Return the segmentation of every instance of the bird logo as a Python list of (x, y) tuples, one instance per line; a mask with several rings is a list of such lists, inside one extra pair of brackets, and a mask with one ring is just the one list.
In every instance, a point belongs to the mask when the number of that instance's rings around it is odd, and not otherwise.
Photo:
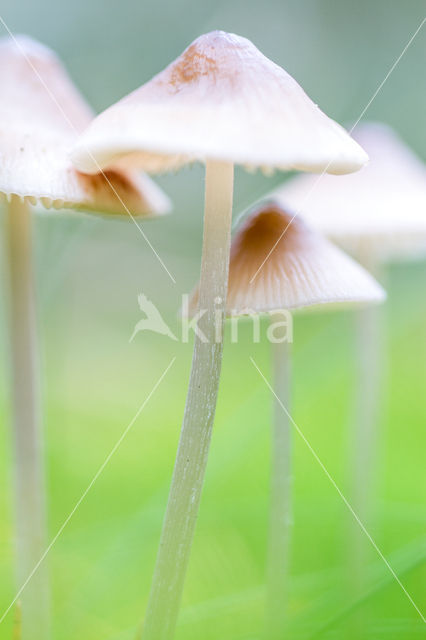
[(163, 319), (160, 313), (154, 304), (143, 294), (138, 294), (138, 301), (139, 307), (146, 317), (141, 319), (135, 326), (133, 333), (129, 341), (130, 344), (139, 332), (144, 331), (151, 331), (162, 335), (166, 335), (174, 341), (178, 340)]

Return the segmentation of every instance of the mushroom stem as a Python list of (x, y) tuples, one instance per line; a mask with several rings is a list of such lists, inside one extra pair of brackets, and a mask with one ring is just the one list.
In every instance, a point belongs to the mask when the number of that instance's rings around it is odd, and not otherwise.
[[(10, 287), (10, 326), (12, 381), (12, 405), (14, 449), (16, 540), (16, 577), (18, 589), (24, 585), (45, 550), (45, 498), (42, 453), (42, 438), (39, 411), (39, 393), (37, 373), (37, 344), (33, 281), (32, 277), (31, 220), (29, 205), (16, 196), (12, 196), (8, 209), (8, 248)], [(49, 610), (48, 581), (46, 569), (42, 565), (28, 582), (22, 594), (22, 640), (44, 640), (49, 637)]]
[[(355, 319), (356, 325), (357, 370), (355, 419), (353, 423), (353, 432), (351, 437), (350, 486), (351, 503), (360, 520), (374, 537), (375, 517), (377, 506), (377, 473), (379, 453), (379, 427), (381, 408), (382, 374), (383, 369), (382, 330), (383, 326), (381, 308), (374, 306), (357, 311)], [(369, 550), (365, 543), (365, 538), (358, 526), (351, 523), (351, 540), (349, 576), (352, 595), (357, 596), (364, 591)], [(370, 259), (364, 259), (363, 263), (374, 276), (379, 276), (379, 266)]]
[(190, 554), (206, 468), (217, 399), (223, 348), (223, 329), (227, 290), (231, 231), (233, 187), (233, 164), (207, 160), (206, 167), (205, 207), (203, 247), (199, 293), (199, 310), (202, 315), (197, 325), (202, 334), (196, 335), (190, 379), (180, 439), (168, 502), (145, 620), (142, 636), (144, 640), (170, 640), (174, 634), (185, 576)]
[[(353, 506), (362, 522), (367, 528), (373, 524), (375, 505), (378, 436), (380, 415), (381, 375), (381, 309), (377, 307), (371, 307), (359, 311), (356, 316), (357, 350), (357, 367), (356, 420), (354, 426), (353, 440), (352, 487), (352, 494)], [(361, 538), (360, 544), (364, 544), (364, 536), (358, 536), (358, 526), (355, 534), (357, 538)]]
[(289, 573), (289, 553), (292, 519), (292, 473), (291, 468), (292, 438), (290, 421), (282, 406), (289, 410), (291, 371), (291, 352), (288, 340), (273, 344), (273, 365), (274, 369), (273, 386), (275, 395), (274, 408), (274, 417), (272, 429), (271, 464), (271, 486), (270, 509), (267, 586), (267, 603), (266, 638), (272, 639), (284, 637), (286, 622)]

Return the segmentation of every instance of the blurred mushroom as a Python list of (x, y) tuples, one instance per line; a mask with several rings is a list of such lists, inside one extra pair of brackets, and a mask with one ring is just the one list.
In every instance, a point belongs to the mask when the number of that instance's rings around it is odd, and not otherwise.
[[(58, 209), (68, 207), (110, 214), (148, 215), (166, 211), (169, 201), (150, 179), (135, 172), (112, 168), (107, 172), (89, 176), (77, 173), (67, 156), (68, 149), (79, 133), (91, 120), (92, 112), (73, 84), (56, 55), (45, 46), (25, 36), (0, 39), (0, 193), (4, 195), (7, 211), (7, 237), (10, 280), (12, 393), (15, 459), (16, 523), (16, 577), (19, 588), (23, 585), (44, 553), (46, 546), (45, 507), (39, 398), (39, 380), (37, 360), (37, 334), (34, 302), (30, 205), (37, 204)], [(23, 591), (23, 640), (46, 640), (49, 635), (49, 604), (47, 570), (41, 566)]]
[[(354, 135), (370, 156), (370, 163), (357, 174), (336, 179), (331, 176), (323, 176), (320, 181), (316, 176), (299, 175), (283, 185), (273, 195), (283, 206), (287, 206), (300, 213), (315, 228), (325, 234), (355, 257), (380, 280), (385, 279), (386, 264), (426, 256), (426, 166), (389, 126), (377, 123), (366, 123), (357, 127)], [(380, 395), (382, 384), (383, 356), (382, 349), (384, 324), (379, 309), (371, 308), (359, 312), (356, 317), (357, 325), (357, 368), (356, 413), (351, 436), (351, 501), (362, 522), (370, 527), (374, 526), (374, 517), (377, 510), (377, 500), (375, 496), (376, 472), (378, 465), (378, 434), (380, 414)], [(357, 529), (353, 535), (350, 574), (356, 590), (362, 588), (364, 568), (366, 564), (363, 539)]]
[(99, 166), (137, 166), (152, 172), (176, 169), (187, 163), (198, 161), (206, 163), (205, 218), (199, 304), (204, 313), (199, 326), (207, 341), (195, 338), (194, 355), (182, 431), (143, 634), (145, 640), (167, 640), (173, 636), (200, 500), (216, 404), (222, 354), (222, 340), (216, 341), (216, 334), (221, 334), (226, 300), (232, 208), (234, 163), (267, 169), (326, 171), (341, 173), (357, 170), (366, 162), (366, 155), (341, 127), (327, 117), (309, 98), (291, 76), (267, 58), (247, 39), (220, 30), (199, 37), (173, 62), (150, 81), (108, 109), (93, 121), (74, 148), (72, 158), (78, 169), (91, 173)]
[(359, 124), (354, 133), (356, 138), (368, 152), (370, 159), (368, 165), (355, 174), (337, 179), (332, 176), (299, 175), (291, 179), (274, 192), (273, 196), (304, 216), (311, 224), (347, 251), (373, 268), (378, 268), (381, 264), (426, 256), (426, 166), (389, 126), (377, 123)]
[[(226, 314), (231, 317), (267, 313), (271, 315), (270, 339), (273, 347), (274, 374), (273, 389), (276, 396), (273, 432), (268, 570), (267, 637), (273, 639), (283, 638), (286, 631), (286, 595), (288, 584), (290, 525), (292, 521), (291, 496), (291, 425), (282, 405), (289, 411), (290, 391), (290, 340), (285, 331), (280, 334), (286, 323), (276, 312), (324, 309), (348, 309), (382, 302), (385, 298), (385, 292), (364, 269), (318, 233), (309, 228), (303, 221), (272, 201), (256, 207), (238, 230), (232, 242), (230, 262)], [(196, 311), (198, 291), (196, 291), (190, 305), (191, 315)]]

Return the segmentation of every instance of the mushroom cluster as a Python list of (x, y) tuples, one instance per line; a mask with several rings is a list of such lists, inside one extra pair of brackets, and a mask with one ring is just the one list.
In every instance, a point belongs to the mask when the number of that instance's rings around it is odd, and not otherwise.
[[(424, 190), (424, 171), (387, 131), (379, 127), (367, 128), (357, 141), (320, 109), (286, 71), (267, 58), (248, 39), (218, 30), (198, 37), (175, 61), (142, 86), (95, 117), (53, 51), (25, 36), (0, 40), (0, 193), (5, 195), (10, 292), (13, 396), (13, 428), (15, 441), (17, 568), (18, 587), (25, 582), (45, 551), (45, 515), (41, 423), (39, 413), (36, 325), (33, 281), (31, 207), (80, 210), (109, 216), (148, 217), (166, 213), (171, 202), (145, 173), (163, 173), (196, 162), (205, 164), (205, 209), (200, 279), (188, 311), (200, 314), (180, 439), (142, 634), (143, 640), (173, 640), (202, 492), (217, 402), (223, 350), (223, 331), (226, 316), (270, 314), (273, 321), (280, 312), (292, 313), (304, 310), (358, 308), (384, 301), (385, 291), (363, 267), (324, 237), (320, 229), (365, 262), (386, 260), (401, 243), (401, 209), (406, 206), (396, 178), (413, 181), (410, 226), (405, 247), (423, 246), (424, 222), (414, 205)], [(285, 594), (287, 590), (291, 512), (291, 426), (289, 421), (290, 351), (284, 335), (273, 341), (275, 413), (273, 435), (268, 583), (268, 638), (283, 638), (286, 633)], [(231, 242), (235, 164), (250, 169), (315, 172), (335, 176), (321, 176), (317, 192), (305, 209), (299, 197), (308, 190), (311, 178), (297, 178), (274, 195), (274, 199), (252, 209)], [(49, 640), (49, 589), (47, 575), (42, 566), (24, 592), (22, 640)], [(384, 208), (380, 183), (391, 180), (394, 191)], [(384, 156), (376, 165), (362, 169), (369, 159), (364, 149)], [(395, 222), (393, 234), (384, 228), (391, 218)], [(340, 217), (343, 204), (348, 215)], [(360, 171), (355, 176), (337, 176)]]
[(249, 40), (233, 34), (216, 31), (199, 37), (169, 66), (144, 85), (99, 115), (81, 136), (72, 153), (73, 162), (80, 171), (91, 172), (111, 166), (136, 167), (152, 172), (175, 169), (189, 162), (204, 161), (206, 168), (204, 234), (200, 282), (197, 301), (204, 313), (199, 324), (207, 342), (196, 336), (191, 374), (180, 440), (143, 632), (144, 640), (167, 640), (173, 636), (198, 512), (214, 418), (219, 383), (223, 344), (216, 336), (221, 336), (226, 307), (231, 228), (234, 164), (269, 169), (323, 171), (339, 174), (358, 170), (368, 160), (365, 152), (339, 125), (327, 117), (311, 100), (291, 76), (261, 53)]

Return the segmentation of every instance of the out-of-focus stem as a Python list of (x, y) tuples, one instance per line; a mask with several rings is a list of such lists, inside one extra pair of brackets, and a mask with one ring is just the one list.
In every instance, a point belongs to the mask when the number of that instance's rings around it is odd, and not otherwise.
[(280, 639), (285, 637), (287, 621), (287, 604), (289, 585), (289, 558), (292, 517), (292, 442), (291, 425), (287, 415), (280, 403), (289, 411), (291, 371), (290, 344), (285, 341), (272, 344), (274, 373), (273, 382), (274, 391), (279, 401), (275, 398), (274, 405), (274, 416), (272, 428), (271, 461), (271, 486), (270, 509), (268, 561), (267, 586), (267, 621), (266, 628), (268, 640)]
[(355, 430), (353, 441), (352, 498), (354, 508), (365, 526), (372, 526), (375, 514), (377, 467), (377, 454), (380, 414), (381, 386), (381, 316), (382, 310), (378, 307), (370, 307), (357, 312), (356, 320), (358, 365), (357, 380), (357, 406)]
[[(374, 527), (377, 508), (377, 475), (379, 460), (379, 433), (382, 398), (384, 348), (384, 336), (383, 307), (374, 305), (360, 310), (355, 315), (357, 371), (355, 417), (351, 442), (351, 492), (352, 506), (367, 529)], [(383, 281), (384, 275), (379, 265), (367, 251), (361, 257), (362, 265), (380, 281)], [(365, 547), (365, 540), (361, 531), (361, 535), (354, 534), (360, 548), (355, 554), (359, 554), (355, 561), (362, 572), (361, 547)]]
[[(349, 500), (353, 509), (369, 533), (375, 538), (377, 531), (377, 490), (378, 470), (380, 459), (380, 419), (382, 408), (382, 388), (384, 349), (383, 351), (384, 336), (383, 309), (379, 306), (371, 306), (355, 312), (356, 379), (355, 405), (350, 442), (349, 472), (350, 476)], [(360, 597), (368, 587), (368, 570), (370, 551), (370, 543), (357, 523), (351, 517), (350, 524), (349, 547), (347, 552), (349, 597), (353, 600)], [(365, 635), (369, 622), (368, 612), (363, 611), (361, 615), (357, 615), (352, 618), (347, 630), (348, 638), (358, 638)], [(363, 251), (359, 258), (364, 267), (381, 282), (383, 275), (379, 265), (368, 251)]]
[[(12, 196), (8, 209), (7, 228), (10, 287), (10, 329), (12, 380), (12, 412), (14, 448), (16, 538), (16, 577), (18, 589), (24, 584), (43, 554), (46, 544), (45, 495), (43, 475), (42, 437), (39, 407), (39, 387), (37, 357), (37, 339), (33, 283), (31, 217), (28, 205), (16, 196)], [(47, 569), (42, 565), (24, 588), (21, 598), (22, 618), (22, 640), (46, 640), (49, 636), (49, 595)]]
[(169, 640), (173, 637), (179, 609), (185, 576), (190, 554), (206, 468), (217, 399), (223, 348), (222, 336), (227, 290), (231, 229), (233, 186), (233, 164), (209, 161), (206, 165), (206, 184), (203, 250), (199, 294), (199, 307), (204, 313), (198, 325), (206, 340), (199, 336), (195, 337), (192, 367), (179, 445), (151, 590), (142, 636), (144, 640)]

